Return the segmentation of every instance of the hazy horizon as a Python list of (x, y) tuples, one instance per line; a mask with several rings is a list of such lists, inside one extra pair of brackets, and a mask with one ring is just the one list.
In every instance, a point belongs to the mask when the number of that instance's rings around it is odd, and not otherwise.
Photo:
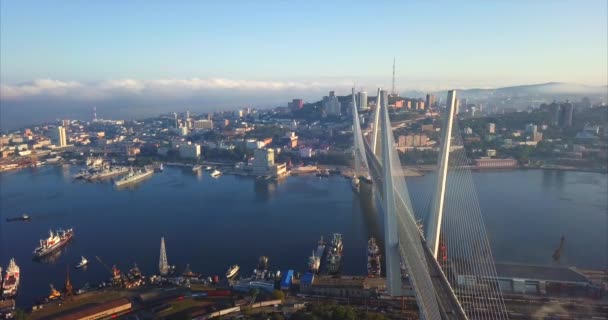
[(331, 90), (347, 95), (353, 86), (374, 95), (377, 87), (391, 89), (392, 63), (396, 59), (396, 91), (400, 93), (416, 91), (431, 92), (449, 89), (488, 88), (555, 82), (578, 83), (594, 87), (608, 84), (608, 42), (607, 2), (601, 0), (552, 2), (548, 1), (506, 3), (452, 2), (361, 3), (354, 7), (351, 2), (261, 3), (219, 3), (185, 2), (170, 5), (162, 2), (148, 1), (56, 4), (51, 2), (0, 1), (0, 108), (2, 129), (44, 120), (88, 116), (95, 105), (100, 116), (135, 115), (148, 116), (160, 111), (191, 110), (212, 111), (242, 107), (266, 107), (285, 106), (293, 97), (315, 102)]

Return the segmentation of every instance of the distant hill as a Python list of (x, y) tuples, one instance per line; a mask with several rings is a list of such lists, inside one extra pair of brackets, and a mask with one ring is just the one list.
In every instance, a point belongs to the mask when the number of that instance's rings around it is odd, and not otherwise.
[[(558, 98), (566, 96), (576, 97), (585, 96), (608, 96), (608, 86), (590, 86), (579, 84), (552, 82), (547, 83), (514, 86), (490, 89), (475, 88), (471, 89), (458, 90), (458, 96), (465, 98), (489, 98), (493, 97), (497, 98), (504, 97), (554, 97)], [(445, 95), (446, 91), (435, 92), (440, 95)]]

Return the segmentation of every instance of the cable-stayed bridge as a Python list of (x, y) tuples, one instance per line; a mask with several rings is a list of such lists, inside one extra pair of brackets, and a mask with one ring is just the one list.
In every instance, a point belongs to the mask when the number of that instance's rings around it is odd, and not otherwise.
[[(412, 285), (422, 319), (507, 319), (507, 312), (497, 283), (494, 262), (468, 164), (459, 134), (452, 136), (452, 131), (459, 133), (453, 118), (457, 103), (456, 91), (449, 91), (443, 126), (440, 131), (442, 135), (435, 189), (429, 213), (416, 215), (413, 209), (396, 147), (389, 117), (387, 95), (378, 88), (378, 101), (373, 117), (372, 129), (364, 133), (360, 126), (353, 88), (353, 121), (355, 164), (355, 176), (368, 175), (372, 182), (374, 191), (380, 203), (384, 224), (387, 287), (390, 295), (402, 297), (404, 285)], [(420, 216), (428, 216), (425, 232), (417, 222)]]

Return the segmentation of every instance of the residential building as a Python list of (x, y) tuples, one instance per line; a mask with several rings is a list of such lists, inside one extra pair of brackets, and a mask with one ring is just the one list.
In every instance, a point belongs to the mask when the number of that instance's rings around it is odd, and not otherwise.
[(495, 134), (495, 123), (488, 123), (487, 126), (487, 132), (490, 134)]
[(51, 137), (52, 143), (56, 146), (61, 147), (65, 147), (67, 144), (67, 140), (66, 131), (65, 127), (61, 126), (59, 126), (51, 130)]
[(324, 97), (323, 100), (323, 107), (327, 115), (338, 116), (342, 115), (341, 114), (341, 104), (336, 96), (334, 91), (330, 91), (328, 96)]
[(197, 120), (193, 121), (193, 129), (198, 130), (208, 130), (213, 129), (213, 124), (212, 120), (204, 119), (202, 120)]
[(269, 174), (269, 171), (274, 164), (274, 159), (275, 154), (273, 149), (268, 148), (268, 149), (254, 149), (253, 173), (260, 176)]
[(291, 103), (290, 101), (288, 104), (288, 108), (291, 110), (298, 110), (303, 108), (304, 104), (303, 99), (293, 99)]

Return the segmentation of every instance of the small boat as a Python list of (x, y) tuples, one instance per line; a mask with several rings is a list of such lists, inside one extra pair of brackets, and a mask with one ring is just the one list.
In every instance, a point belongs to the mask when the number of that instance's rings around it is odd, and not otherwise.
[(88, 260), (83, 256), (82, 255), (81, 260), (77, 265), (76, 263), (75, 268), (81, 268), (87, 265), (88, 265)]
[(212, 171), (213, 169), (213, 167), (211, 166), (206, 166), (205, 170), (208, 171)]
[(232, 265), (228, 270), (226, 274), (226, 277), (229, 279), (234, 277), (238, 272), (240, 268), (238, 265)]
[(222, 173), (218, 170), (214, 170), (210, 175), (215, 178), (215, 177), (219, 177)]
[(31, 221), (31, 217), (30, 216), (26, 214), (22, 214), (21, 216), (12, 218), (7, 218), (6, 220), (7, 222), (24, 221)]
[(200, 165), (195, 165), (192, 167), (192, 171), (195, 172), (196, 172), (202, 169), (202, 166)]

